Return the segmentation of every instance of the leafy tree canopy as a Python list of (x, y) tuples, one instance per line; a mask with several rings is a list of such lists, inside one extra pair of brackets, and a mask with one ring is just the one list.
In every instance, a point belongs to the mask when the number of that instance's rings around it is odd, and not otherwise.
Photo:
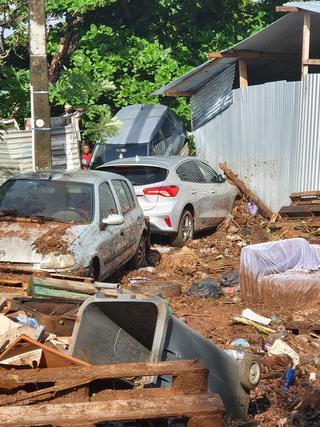
[[(184, 118), (189, 120), (189, 107), (186, 98), (164, 100), (149, 96), (152, 92), (205, 60), (209, 51), (221, 51), (262, 28), (276, 18), (274, 7), (280, 2), (273, 0), (263, 0), (259, 2), (250, 0), (93, 0), (47, 0), (48, 34), (48, 56), (51, 100), (54, 114), (61, 114), (65, 102), (85, 108), (87, 132), (94, 127), (93, 123), (105, 119), (123, 106), (136, 103), (165, 102)], [(27, 2), (23, 0), (0, 0), (0, 116), (7, 117), (14, 113), (19, 120), (29, 115), (27, 21)]]

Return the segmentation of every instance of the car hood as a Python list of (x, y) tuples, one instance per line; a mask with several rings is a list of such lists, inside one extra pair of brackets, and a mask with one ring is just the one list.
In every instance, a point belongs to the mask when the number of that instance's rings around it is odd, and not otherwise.
[(0, 221), (0, 262), (29, 263), (40, 263), (43, 254), (53, 252), (66, 252), (72, 243), (88, 228), (88, 224), (75, 225), (56, 222), (34, 223), (30, 222), (6, 221)]

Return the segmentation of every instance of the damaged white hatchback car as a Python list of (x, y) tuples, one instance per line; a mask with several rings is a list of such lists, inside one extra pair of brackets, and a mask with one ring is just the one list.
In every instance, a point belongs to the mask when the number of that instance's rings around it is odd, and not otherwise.
[(115, 174), (90, 171), (79, 171), (62, 173), (53, 172), (30, 173), (9, 179), (0, 188), (0, 267), (10, 263), (10, 268), (63, 273), (91, 274), (96, 280), (102, 280), (111, 274), (130, 259), (135, 267), (144, 265), (148, 238), (148, 232), (143, 213), (131, 184), (127, 179)]

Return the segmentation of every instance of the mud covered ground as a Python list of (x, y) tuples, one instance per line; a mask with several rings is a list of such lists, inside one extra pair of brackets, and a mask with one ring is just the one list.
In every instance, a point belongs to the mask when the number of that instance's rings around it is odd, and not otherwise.
[[(257, 388), (251, 393), (250, 416), (259, 425), (268, 427), (281, 426), (320, 426), (320, 301), (297, 308), (266, 306), (262, 304), (246, 304), (242, 302), (238, 288), (224, 288), (227, 293), (218, 298), (205, 298), (194, 295), (186, 295), (194, 281), (209, 278), (217, 281), (225, 273), (239, 270), (240, 252), (245, 245), (293, 237), (305, 237), (314, 243), (318, 243), (319, 228), (315, 227), (310, 228), (307, 221), (282, 222), (281, 227), (269, 222), (259, 216), (251, 216), (248, 212), (245, 200), (240, 200), (235, 205), (232, 215), (217, 229), (198, 237), (182, 249), (172, 248), (158, 244), (154, 246), (151, 256), (151, 262), (154, 266), (154, 271), (135, 271), (122, 275), (120, 279), (123, 285), (130, 288), (130, 281), (138, 279), (138, 283), (143, 283), (142, 279), (155, 281), (159, 281), (159, 286), (163, 283), (177, 282), (181, 284), (182, 295), (168, 298), (174, 314), (206, 338), (224, 349), (234, 348), (231, 343), (234, 339), (245, 338), (250, 344), (250, 351), (260, 355), (263, 368), (262, 380)], [(240, 316), (244, 308), (249, 308), (262, 315), (270, 317), (275, 314), (279, 317), (288, 330), (286, 341), (300, 356), (300, 363), (294, 385), (290, 388), (288, 394), (283, 391), (283, 373), (290, 365), (290, 359), (285, 356), (270, 356), (262, 348), (265, 342), (272, 343), (272, 336), (265, 335), (252, 327), (233, 323), (232, 316)], [(228, 425), (237, 425), (229, 422)]]

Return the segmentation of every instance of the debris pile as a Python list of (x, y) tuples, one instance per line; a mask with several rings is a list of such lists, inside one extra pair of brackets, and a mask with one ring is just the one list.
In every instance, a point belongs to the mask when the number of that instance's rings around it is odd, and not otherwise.
[[(80, 303), (51, 296), (47, 299), (35, 300), (28, 298), (2, 300), (0, 319), (0, 401), (0, 425), (60, 425), (97, 423), (111, 421), (131, 421), (134, 426), (136, 420), (163, 420), (161, 425), (183, 426), (187, 425), (198, 426), (221, 425), (225, 410), (221, 398), (208, 392), (208, 370), (200, 360), (179, 360), (148, 363), (152, 353), (145, 347), (144, 339), (150, 340), (150, 326), (155, 327), (149, 301), (141, 307), (142, 301), (128, 299), (127, 304), (122, 313), (115, 304), (123, 307), (125, 299), (119, 299), (119, 303), (100, 297), (87, 302), (89, 315), (83, 315), (84, 305), (75, 325)], [(32, 278), (32, 284), (60, 287), (77, 288), (82, 284), (65, 280)], [(147, 337), (140, 337), (141, 343), (135, 339), (133, 332), (141, 336), (141, 327), (135, 327), (128, 333), (121, 327), (125, 323), (139, 325), (144, 321)], [(152, 383), (157, 376), (166, 378), (167, 387), (161, 388)], [(155, 314), (157, 327), (162, 323), (166, 324), (164, 316)], [(96, 283), (101, 292), (107, 284)], [(94, 286), (82, 283), (85, 291)], [(159, 301), (159, 307), (166, 312), (165, 304)], [(148, 323), (142, 315), (144, 309), (148, 315)], [(90, 352), (93, 359), (92, 363), (87, 361)], [(94, 306), (99, 317), (94, 317)], [(89, 345), (96, 340), (97, 346)], [(75, 358), (76, 351), (81, 356)], [(110, 339), (105, 340), (101, 333)], [(88, 334), (90, 327), (93, 333)], [(112, 337), (116, 340), (111, 343)]]

